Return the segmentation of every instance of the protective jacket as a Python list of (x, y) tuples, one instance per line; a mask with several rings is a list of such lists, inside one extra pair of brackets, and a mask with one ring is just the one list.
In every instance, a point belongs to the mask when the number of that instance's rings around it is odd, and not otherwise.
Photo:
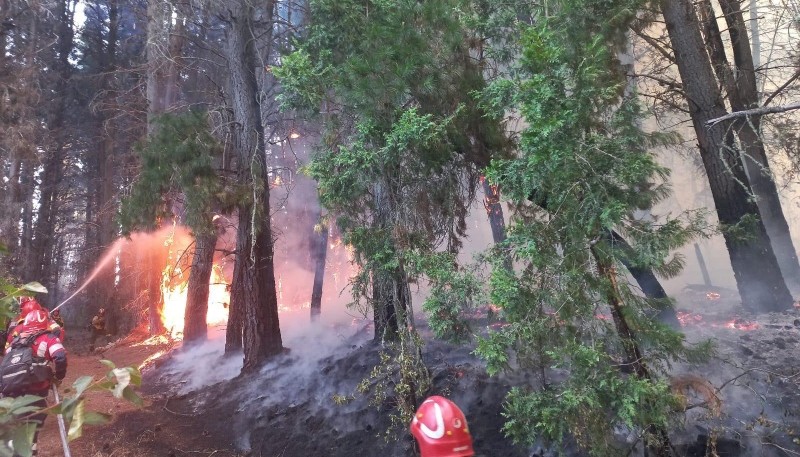
[[(53, 364), (55, 378), (60, 380), (65, 377), (67, 369), (67, 353), (59, 337), (51, 332), (45, 332), (38, 336), (34, 341), (32, 347), (34, 356), (45, 359)], [(33, 331), (26, 329), (24, 325), (18, 325), (8, 337), (6, 344), (6, 352), (10, 349), (11, 345), (16, 337), (23, 339), (30, 335)], [(33, 384), (21, 394), (39, 394), (46, 391), (51, 387), (51, 380), (46, 380), (39, 383)]]

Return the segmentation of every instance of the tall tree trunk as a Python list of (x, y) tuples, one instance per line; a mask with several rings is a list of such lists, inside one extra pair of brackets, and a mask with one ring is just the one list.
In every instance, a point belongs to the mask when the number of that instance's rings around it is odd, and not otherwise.
[(58, 34), (56, 68), (58, 76), (53, 87), (54, 99), (52, 103), (52, 115), (48, 122), (49, 137), (54, 140), (49, 144), (50, 153), (45, 162), (40, 189), (41, 196), (39, 210), (34, 232), (34, 239), (31, 257), (38, 260), (28, 274), (28, 278), (35, 278), (43, 282), (52, 291), (56, 284), (52, 279), (54, 263), (52, 256), (55, 250), (57, 209), (59, 205), (61, 183), (63, 176), (64, 158), (68, 135), (65, 128), (65, 122), (68, 96), (67, 91), (68, 83), (72, 75), (72, 66), (68, 60), (74, 47), (73, 18), (69, 0), (62, 0), (57, 3), (56, 17), (60, 18), (57, 26)]
[[(229, 27), (226, 43), (230, 75), (233, 114), (236, 124), (234, 135), (239, 161), (240, 182), (251, 188), (252, 201), (239, 204), (239, 227), (237, 241), (237, 257), (231, 293), (231, 306), (243, 309), (243, 339), (244, 359), (243, 372), (257, 370), (269, 357), (280, 354), (283, 349), (278, 317), (277, 294), (275, 283), (273, 245), (270, 217), (269, 184), (264, 133), (258, 97), (259, 93), (256, 76), (257, 62), (253, 24), (254, 9), (252, 4), (246, 0), (238, 0), (229, 6)], [(265, 6), (266, 22), (271, 27), (275, 5), (274, 0), (269, 0)]]
[[(734, 128), (743, 147), (745, 165), (752, 188), (756, 196), (760, 211), (786, 281), (793, 286), (796, 292), (800, 292), (800, 266), (787, 221), (783, 212), (776, 184), (772, 175), (764, 144), (761, 139), (760, 116), (754, 116), (734, 122)], [(720, 0), (720, 4), (726, 20), (733, 50), (734, 62), (737, 69), (737, 78), (733, 80), (734, 86), (730, 88), (731, 100), (733, 111), (740, 111), (759, 106), (759, 94), (757, 84), (756, 65), (750, 45), (743, 15), (738, 2), (729, 0)]]
[[(647, 366), (635, 332), (628, 323), (623, 309), (625, 305), (622, 300), (617, 281), (617, 274), (612, 263), (595, 247), (590, 248), (597, 265), (599, 275), (608, 281), (608, 289), (606, 296), (615, 326), (625, 357), (624, 367), (631, 370), (637, 378), (651, 382), (655, 381)], [(671, 456), (672, 452), (667, 430), (652, 424), (647, 431), (655, 438), (647, 444), (647, 454), (659, 457)]]
[(321, 304), (328, 246), (328, 228), (324, 223), (320, 214), (318, 218), (318, 223), (315, 227), (312, 237), (312, 262), (314, 266), (314, 276), (311, 299), (310, 308), (311, 317), (312, 321), (317, 319), (321, 313)]
[(16, 250), (19, 243), (20, 196), (20, 183), (21, 161), (17, 155), (15, 147), (10, 152), (11, 156), (8, 161), (8, 182), (6, 183), (7, 189), (3, 196), (3, 217), (0, 223), (0, 241), (11, 251), (13, 259), (13, 254)]
[(493, 242), (496, 244), (502, 243), (506, 239), (504, 215), (502, 206), (500, 202), (500, 194), (497, 186), (491, 185), (484, 176), (481, 179), (485, 196), (484, 201), (484, 206), (487, 212), (492, 232)]
[(144, 290), (146, 291), (144, 296), (147, 310), (148, 322), (149, 331), (151, 335), (159, 335), (165, 333), (166, 329), (162, 314), (163, 304), (163, 294), (162, 290), (163, 280), (163, 271), (166, 266), (166, 256), (162, 249), (150, 249), (145, 255), (145, 267)]
[[(372, 272), (372, 302), (374, 313), (375, 340), (380, 342), (389, 341), (396, 341), (400, 339), (399, 328), (405, 325), (405, 316), (410, 312), (411, 304), (411, 298), (408, 288), (407, 277), (401, 265), (391, 270), (380, 269)], [(391, 239), (389, 233), (391, 229), (390, 223), (392, 210), (387, 191), (382, 184), (375, 184), (374, 188), (375, 200), (375, 213), (373, 223), (376, 229), (386, 232), (387, 238)]]
[(168, 3), (162, 0), (148, 0), (147, 5), (147, 41), (146, 45), (147, 67), (146, 97), (148, 102), (147, 121), (147, 133), (152, 136), (154, 127), (153, 119), (164, 112), (166, 108), (166, 102), (164, 96), (164, 80), (162, 67), (166, 58), (164, 51), (167, 40), (167, 24), (169, 20), (169, 12)]
[(240, 292), (241, 285), (247, 281), (245, 262), (240, 261), (241, 255), (241, 251), (239, 251), (239, 239), (249, 240), (249, 206), (242, 210), (243, 205), (240, 205), (239, 212), (245, 212), (247, 221), (242, 225), (242, 216), (238, 217), (239, 222), (237, 225), (237, 245), (236, 258), (231, 285), (231, 291), (228, 318), (226, 332), (225, 354), (229, 355), (240, 352), (243, 348), (243, 334), (245, 307), (245, 295)]
[(188, 342), (192, 341), (205, 340), (207, 336), (207, 320), (209, 293), (209, 287), (217, 238), (216, 232), (207, 234), (203, 233), (196, 235), (191, 270), (188, 281), (188, 287), (184, 320), (184, 341)]
[[(777, 187), (773, 179), (766, 153), (760, 134), (760, 116), (754, 116), (733, 124), (733, 130), (727, 138), (728, 148), (736, 148), (733, 132), (738, 136), (742, 149), (744, 166), (753, 192), (757, 198), (757, 204), (783, 275), (788, 285), (796, 292), (800, 291), (800, 264), (791, 237), (789, 226), (783, 213)], [(727, 23), (732, 45), (736, 74), (732, 71), (725, 52), (724, 45), (717, 23), (717, 18), (710, 0), (703, 0), (700, 4), (700, 15), (711, 61), (719, 82), (725, 88), (733, 111), (742, 111), (759, 106), (755, 69), (743, 16), (737, 2), (726, 0), (719, 1)]]
[(699, 23), (693, 4), (687, 0), (662, 0), (662, 10), (677, 64), (690, 109), (693, 124), (720, 223), (727, 228), (740, 224), (749, 228), (746, 239), (729, 230), (723, 232), (740, 295), (745, 308), (755, 312), (783, 310), (791, 306), (792, 298), (784, 281), (757, 206), (750, 198), (750, 188), (739, 151), (730, 149), (725, 140), (724, 127), (707, 130), (704, 122), (727, 113), (701, 36)]
[[(32, 245), (34, 217), (33, 202), (34, 194), (36, 189), (35, 174), (35, 162), (31, 160), (24, 162), (21, 170), (20, 183), (22, 204), (21, 231), (21, 235), (18, 259), (20, 260), (16, 270), (18, 275), (23, 276), (32, 269), (31, 265), (37, 262), (31, 255)], [(23, 278), (24, 281), (37, 280), (41, 278)]]
[[(651, 269), (638, 267), (627, 260), (627, 255), (622, 255), (622, 263), (637, 283), (645, 296), (654, 300), (657, 309), (656, 318), (661, 322), (670, 326), (675, 329), (679, 329), (680, 325), (676, 311), (669, 301), (668, 295)], [(607, 238), (613, 247), (620, 249), (624, 252), (631, 252), (632, 248), (622, 236), (615, 231), (611, 231)]]

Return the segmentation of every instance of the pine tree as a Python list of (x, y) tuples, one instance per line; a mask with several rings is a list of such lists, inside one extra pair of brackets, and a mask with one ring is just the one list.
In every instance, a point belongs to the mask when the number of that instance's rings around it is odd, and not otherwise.
[[(675, 402), (664, 377), (668, 361), (691, 359), (703, 351), (686, 349), (681, 335), (654, 320), (655, 311), (669, 305), (667, 299), (655, 300), (640, 296), (619, 271), (624, 267), (652, 270), (663, 277), (678, 274), (683, 260), (669, 253), (702, 232), (704, 213), (689, 213), (680, 218), (641, 218), (639, 212), (669, 195), (668, 172), (656, 162), (649, 148), (672, 141), (671, 135), (645, 132), (639, 127), (643, 114), (617, 55), (624, 50), (626, 29), (644, 3), (637, 1), (594, 2), (583, 0), (564, 0), (549, 4), (549, 15), (522, 29), (521, 56), (513, 78), (495, 81), (485, 92), (486, 100), (498, 110), (517, 109), (528, 125), (521, 133), (518, 157), (494, 160), (488, 176), (518, 208), (505, 245), (518, 269), (504, 268), (505, 252), (497, 254), (490, 282), (492, 303), (500, 306), (507, 325), (479, 342), (479, 353), (486, 358), (491, 374), (504, 369), (527, 370), (533, 367), (551, 367), (561, 374), (552, 377), (542, 368), (538, 385), (511, 389), (506, 401), (506, 432), (517, 441), (531, 443), (540, 438), (561, 442), (570, 435), (594, 455), (620, 455), (616, 431), (627, 430), (644, 439), (644, 444), (653, 455), (670, 455), (668, 432)], [(626, 246), (614, 241), (614, 232), (629, 240)], [(524, 204), (532, 197), (539, 205)]]

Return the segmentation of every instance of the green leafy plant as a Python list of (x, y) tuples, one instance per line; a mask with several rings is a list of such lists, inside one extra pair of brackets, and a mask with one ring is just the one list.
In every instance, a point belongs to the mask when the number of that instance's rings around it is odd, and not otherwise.
[[(133, 367), (117, 368), (111, 361), (101, 361), (109, 370), (106, 375), (98, 379), (86, 375), (73, 382), (72, 392), (64, 391), (69, 395), (60, 402), (46, 407), (42, 407), (34, 404), (41, 401), (41, 397), (30, 395), (0, 398), (0, 457), (10, 457), (15, 456), (28, 457), (32, 455), (32, 444), (37, 425), (30, 420), (38, 414), (60, 415), (64, 418), (70, 440), (81, 437), (84, 425), (93, 425), (105, 423), (109, 419), (110, 415), (86, 410), (84, 394), (90, 391), (108, 391), (116, 398), (123, 399), (137, 405), (142, 405), (142, 400), (133, 388), (141, 384), (141, 375), (138, 369)], [(0, 293), (4, 294), (0, 300), (0, 317), (11, 318), (16, 316), (18, 312), (17, 297), (37, 293), (47, 293), (47, 289), (37, 282), (31, 282), (21, 286), (17, 286), (7, 279), (0, 276)]]
[[(490, 374), (508, 370), (538, 373), (538, 381), (512, 389), (505, 401), (506, 432), (515, 442), (532, 443), (540, 439), (560, 444), (570, 437), (593, 455), (624, 455), (622, 435), (635, 436), (654, 455), (669, 455), (669, 431), (679, 404), (669, 387), (667, 370), (671, 362), (696, 360), (709, 352), (710, 344), (689, 346), (679, 332), (658, 321), (655, 317), (670, 301), (645, 298), (624, 274), (626, 266), (649, 269), (665, 278), (679, 273), (684, 261), (673, 251), (695, 237), (706, 235), (705, 213), (698, 211), (658, 217), (648, 210), (669, 195), (668, 171), (655, 160), (652, 149), (675, 141), (675, 135), (665, 132), (646, 132), (641, 127), (644, 114), (618, 55), (625, 51), (625, 32), (644, 2), (623, 0), (599, 3), (585, 0), (565, 0), (551, 3), (548, 15), (540, 14), (534, 24), (519, 27), (520, 58), (508, 72), (509, 78), (495, 82), (482, 94), (488, 111), (518, 112), (527, 124), (520, 133), (518, 156), (494, 160), (487, 174), (516, 208), (505, 245), (491, 254), (490, 302), (500, 306), (507, 325), (480, 339), (477, 351), (486, 361)], [(617, 232), (629, 241), (628, 247), (614, 241)], [(507, 268), (507, 255), (511, 255), (515, 268)]]
[(95, 391), (108, 391), (116, 398), (126, 400), (138, 406), (142, 405), (142, 400), (133, 388), (141, 384), (141, 375), (137, 368), (131, 367), (118, 368), (108, 360), (101, 361), (109, 370), (106, 375), (98, 379), (88, 376), (84, 376), (76, 380), (72, 386), (72, 391), (66, 390), (69, 395), (60, 402), (43, 408), (33, 404), (41, 400), (39, 396), (28, 395), (14, 398), (8, 397), (0, 399), (0, 457), (10, 457), (16, 455), (23, 457), (28, 457), (32, 455), (31, 447), (36, 427), (35, 423), (30, 422), (33, 417), (40, 414), (61, 415), (64, 419), (68, 432), (68, 439), (73, 440), (82, 436), (84, 425), (97, 425), (106, 423), (112, 417), (107, 414), (86, 410), (84, 397), (86, 392)]

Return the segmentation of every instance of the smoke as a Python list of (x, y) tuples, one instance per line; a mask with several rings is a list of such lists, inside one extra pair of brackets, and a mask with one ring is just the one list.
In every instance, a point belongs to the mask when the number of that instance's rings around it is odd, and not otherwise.
[[(308, 310), (280, 312), (281, 329), (284, 345), (288, 350), (287, 354), (277, 357), (262, 369), (259, 378), (269, 378), (271, 384), (285, 386), (287, 392), (295, 392), (296, 398), (289, 398), (283, 393), (280, 398), (281, 402), (303, 399), (299, 392), (303, 380), (309, 379), (311, 374), (317, 371), (320, 361), (345, 353), (354, 346), (370, 338), (371, 332), (367, 331), (368, 321), (350, 316), (340, 308), (339, 312), (331, 310), (323, 314), (317, 322), (311, 322)], [(169, 360), (160, 370), (161, 376), (175, 387), (176, 393), (185, 394), (237, 377), (240, 373), (243, 361), (241, 354), (224, 356), (225, 328), (220, 326), (209, 329), (209, 339), (203, 343), (188, 345), (173, 353)]]

